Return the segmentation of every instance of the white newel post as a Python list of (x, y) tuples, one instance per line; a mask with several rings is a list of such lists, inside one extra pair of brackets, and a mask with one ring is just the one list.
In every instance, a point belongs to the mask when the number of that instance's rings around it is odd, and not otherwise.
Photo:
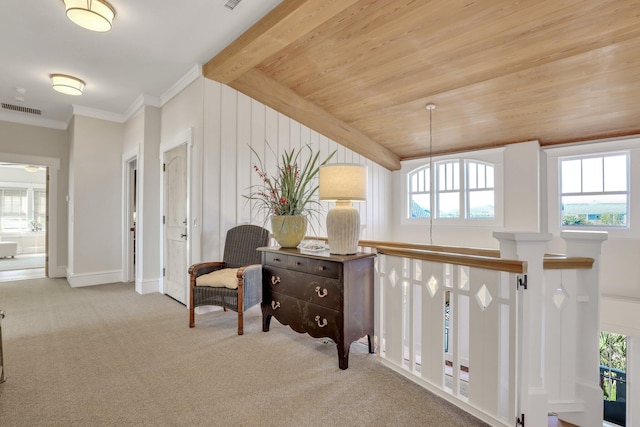
[(519, 313), (518, 317), (521, 323), (518, 329), (520, 335), (518, 348), (516, 357), (520, 365), (517, 369), (518, 375), (518, 418), (522, 414), (526, 415), (525, 426), (546, 426), (548, 422), (548, 395), (544, 382), (544, 359), (545, 355), (544, 318), (544, 278), (543, 263), (545, 251), (552, 235), (548, 233), (514, 232), (494, 232), (493, 236), (500, 242), (500, 254), (502, 258), (515, 259), (527, 262), (527, 290), (521, 290), (519, 298)]
[(600, 268), (601, 246), (608, 236), (608, 232), (570, 231), (563, 231), (560, 236), (566, 241), (566, 257), (588, 257), (594, 259), (593, 267), (589, 269), (578, 269), (576, 273), (578, 286), (576, 318), (577, 325), (576, 348), (576, 396), (584, 402), (584, 413), (567, 414), (566, 420), (584, 427), (595, 426), (602, 427), (603, 411), (603, 393), (599, 381), (599, 344), (600, 322)]

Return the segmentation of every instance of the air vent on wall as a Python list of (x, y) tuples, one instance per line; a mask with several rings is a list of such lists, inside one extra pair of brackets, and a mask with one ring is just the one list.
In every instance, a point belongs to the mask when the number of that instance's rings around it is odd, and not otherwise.
[(2, 109), (31, 114), (36, 115), (42, 115), (42, 111), (39, 109), (32, 108), (15, 105), (5, 103), (1, 103)]
[(231, 10), (232, 10), (239, 4), (241, 0), (229, 0), (225, 3), (225, 7), (226, 7)]

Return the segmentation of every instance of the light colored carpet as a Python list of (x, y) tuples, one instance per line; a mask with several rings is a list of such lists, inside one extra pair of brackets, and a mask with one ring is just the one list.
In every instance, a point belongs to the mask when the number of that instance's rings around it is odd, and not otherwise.
[(40, 268), (44, 268), (45, 264), (45, 253), (39, 254), (23, 254), (17, 255), (13, 258), (0, 258), (0, 271), (19, 270), (25, 269)]
[(188, 313), (184, 306), (160, 294), (140, 295), (135, 293), (132, 284), (116, 284), (72, 289), (64, 279), (35, 279), (21, 282), (9, 282), (0, 287), (0, 307), (6, 314), (2, 327), (7, 382), (0, 384), (0, 426), (386, 426), (479, 426), (484, 424), (383, 366), (360, 344), (352, 345), (348, 371), (339, 370), (335, 346), (295, 332), (273, 320), (270, 333), (261, 332), (261, 311), (255, 306), (245, 315), (245, 336), (236, 335), (236, 313), (219, 311), (197, 316), (195, 329), (188, 329)]

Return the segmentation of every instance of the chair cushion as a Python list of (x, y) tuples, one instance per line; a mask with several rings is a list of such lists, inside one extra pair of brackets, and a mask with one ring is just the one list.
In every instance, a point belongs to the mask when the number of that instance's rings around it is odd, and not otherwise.
[(196, 286), (221, 287), (225, 287), (229, 289), (238, 289), (238, 280), (236, 276), (238, 268), (226, 268), (224, 269), (217, 270), (207, 274), (202, 275), (196, 278)]

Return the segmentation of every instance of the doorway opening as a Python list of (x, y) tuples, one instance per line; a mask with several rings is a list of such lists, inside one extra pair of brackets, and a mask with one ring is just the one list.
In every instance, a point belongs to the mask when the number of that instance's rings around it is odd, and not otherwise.
[(0, 167), (0, 281), (11, 281), (47, 277), (48, 209), (48, 170), (46, 166), (38, 165), (1, 162)]

